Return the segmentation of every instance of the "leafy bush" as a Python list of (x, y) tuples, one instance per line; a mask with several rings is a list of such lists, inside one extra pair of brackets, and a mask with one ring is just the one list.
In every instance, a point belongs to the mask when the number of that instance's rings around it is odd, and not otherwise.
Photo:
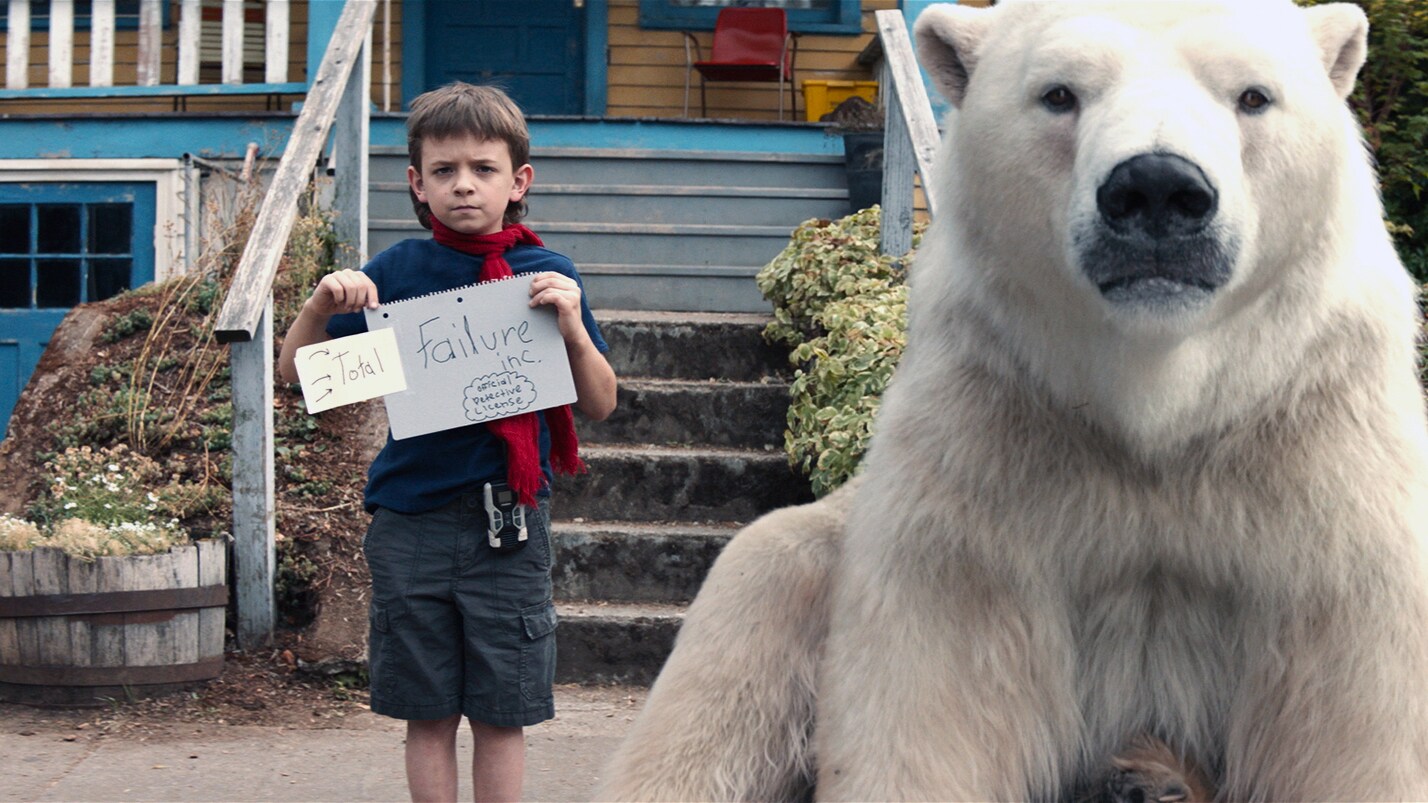
[[(1428, 200), (1423, 196), (1428, 189), (1428, 4), (1420, 0), (1353, 0), (1366, 12), (1370, 23), (1368, 57), (1350, 101), (1377, 161), (1386, 211), (1404, 262), (1420, 281), (1428, 280)], [(1338, 0), (1297, 0), (1302, 5), (1315, 5)]]
[[(836, 221), (811, 220), (793, 232), (790, 244), (756, 277), (760, 290), (775, 306), (775, 321), (764, 330), (766, 339), (791, 346), (790, 361), (795, 367), (784, 447), (792, 464), (808, 474), (815, 493), (821, 496), (836, 488), (854, 474), (866, 450), (882, 394), (901, 355), (905, 341), (907, 287), (904, 283), (903, 261), (879, 253), (880, 211), (876, 206)], [(914, 248), (921, 238), (920, 225), (914, 233)]]
[(89, 559), (102, 556), (155, 554), (189, 542), (189, 535), (179, 524), (179, 520), (211, 508), (220, 502), (221, 490), (180, 481), (174, 476), (164, 476), (163, 468), (151, 459), (121, 446), (107, 448), (80, 447), (67, 449), (46, 462), (47, 479), (45, 491), (30, 507), (31, 521), (0, 514), (0, 552), (53, 546), (77, 557)]
[[(825, 331), (815, 318), (830, 301), (857, 296), (902, 282), (902, 263), (912, 255), (900, 260), (879, 253), (880, 209), (875, 206), (836, 221), (817, 219), (807, 221), (792, 232), (790, 244), (758, 273), (756, 281), (761, 293), (774, 304), (775, 320), (764, 334), (771, 341), (794, 346)], [(920, 239), (920, 228), (914, 237), (914, 248)]]

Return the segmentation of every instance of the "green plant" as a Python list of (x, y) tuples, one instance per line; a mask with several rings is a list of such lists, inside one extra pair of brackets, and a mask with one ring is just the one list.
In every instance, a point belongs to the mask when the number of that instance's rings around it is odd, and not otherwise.
[(72, 542), (74, 554), (130, 554), (105, 550), (128, 548), (136, 552), (186, 538), (177, 521), (211, 510), (221, 502), (222, 492), (210, 485), (179, 481), (175, 476), (166, 476), (162, 467), (152, 459), (121, 446), (97, 449), (86, 446), (66, 449), (46, 463), (47, 481), (44, 492), (31, 506), (30, 515), (48, 530), (47, 536), (59, 546)]
[[(126, 441), (137, 450), (151, 454), (161, 452), (188, 427), (191, 413), (225, 362), (212, 333), (212, 323), (218, 312), (210, 305), (204, 317), (196, 344), (183, 347), (184, 359), (177, 359), (180, 338), (188, 334), (187, 318), (195, 298), (205, 293), (212, 282), (199, 273), (174, 279), (160, 286), (156, 302), (159, 319), (151, 326), (142, 348), (132, 365), (127, 406), (125, 410)], [(179, 368), (179, 376), (171, 381), (181, 390), (166, 394), (166, 403), (157, 402), (155, 391), (160, 375)]]
[(804, 366), (796, 372), (792, 387), (785, 446), (791, 461), (809, 475), (814, 492), (820, 496), (830, 492), (854, 475), (869, 444), (880, 401), (905, 346), (907, 286), (898, 284), (828, 303), (817, 320), (827, 328), (827, 333), (798, 345), (791, 353), (790, 360)]
[(308, 194), (294, 223), (280, 271), (275, 279), (274, 290), (274, 325), (276, 331), (285, 331), (295, 317), (320, 279), (336, 268), (337, 257), (343, 246), (338, 240), (334, 223), (334, 213), (323, 208), (317, 199), (315, 186)]
[[(805, 222), (792, 233), (789, 245), (759, 272), (756, 281), (761, 293), (775, 305), (775, 320), (764, 333), (769, 340), (793, 346), (820, 333), (821, 328), (815, 319), (823, 306), (833, 300), (854, 296), (902, 281), (902, 266), (911, 254), (901, 260), (879, 253), (880, 209), (875, 206), (835, 221), (816, 219)], [(914, 235), (914, 248), (920, 240), (920, 225)]]
[(300, 551), (295, 541), (280, 538), (276, 546), (276, 564), (274, 582), (274, 596), (277, 609), (287, 618), (290, 626), (306, 626), (314, 616), (314, 601), (316, 593), (313, 584), (318, 574), (318, 566)]
[(153, 319), (149, 310), (143, 307), (139, 307), (127, 313), (116, 317), (110, 321), (101, 334), (101, 339), (107, 343), (113, 343), (142, 331), (146, 331), (153, 325)]
[[(816, 220), (807, 222), (794, 231), (789, 245), (757, 277), (759, 288), (775, 307), (775, 321), (764, 330), (766, 339), (791, 346), (790, 361), (795, 367), (784, 447), (792, 464), (808, 474), (815, 494), (824, 495), (854, 475), (869, 442), (880, 399), (905, 345), (907, 287), (904, 283), (903, 261), (879, 254), (880, 210), (875, 206), (836, 221)], [(921, 225), (914, 232), (914, 245), (921, 241)]]

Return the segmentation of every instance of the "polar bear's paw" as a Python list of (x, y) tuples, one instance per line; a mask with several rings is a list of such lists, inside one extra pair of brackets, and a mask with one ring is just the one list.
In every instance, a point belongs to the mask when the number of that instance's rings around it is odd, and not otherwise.
[(1111, 759), (1112, 771), (1106, 782), (1102, 793), (1097, 797), (1098, 803), (1208, 803), (1216, 798), (1214, 790), (1201, 769), (1192, 762), (1178, 754), (1162, 741), (1154, 737), (1143, 735)]

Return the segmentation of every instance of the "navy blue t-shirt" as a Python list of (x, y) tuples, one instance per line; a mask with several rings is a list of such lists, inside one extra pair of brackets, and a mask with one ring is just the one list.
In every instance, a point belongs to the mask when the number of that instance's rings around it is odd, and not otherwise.
[[(387, 443), (370, 467), (365, 494), (366, 507), (371, 512), (379, 506), (410, 514), (434, 510), (488, 481), (506, 478), (505, 446), (483, 423), (397, 440), (388, 435)], [(372, 258), (363, 270), (375, 283), (381, 303), (394, 302), (464, 286), (479, 281), (482, 259), (450, 248), (430, 239), (411, 239), (400, 242)], [(539, 246), (517, 245), (504, 255), (515, 274), (555, 271), (574, 279), (582, 288), (582, 319), (596, 348), (603, 353), (609, 349), (583, 296), (583, 283), (569, 258)], [(329, 337), (340, 337), (368, 331), (363, 312), (334, 315), (326, 326)], [(541, 467), (548, 484), (553, 476), (548, 460), (550, 441), (543, 414), (539, 414)]]

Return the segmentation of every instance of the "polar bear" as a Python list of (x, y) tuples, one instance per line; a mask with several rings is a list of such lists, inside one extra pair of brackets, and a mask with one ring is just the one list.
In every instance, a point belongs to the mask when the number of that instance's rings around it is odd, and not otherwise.
[(736, 537), (715, 567), (634, 729), (612, 763), (603, 797), (634, 799), (769, 799), (799, 794), (808, 782), (826, 800), (1062, 799), (1085, 791), (1112, 754), (1143, 735), (1164, 740), (1228, 800), (1428, 800), (1428, 590), (1423, 547), (1428, 518), (1428, 427), (1415, 369), (1415, 292), (1387, 237), (1369, 159), (1346, 101), (1365, 55), (1367, 20), (1350, 4), (1299, 9), (1287, 0), (1011, 0), (993, 8), (933, 7), (917, 21), (921, 61), (953, 105), (932, 183), (941, 208), (911, 269), (908, 347), (885, 397), (859, 487), (814, 505), (773, 515)]

